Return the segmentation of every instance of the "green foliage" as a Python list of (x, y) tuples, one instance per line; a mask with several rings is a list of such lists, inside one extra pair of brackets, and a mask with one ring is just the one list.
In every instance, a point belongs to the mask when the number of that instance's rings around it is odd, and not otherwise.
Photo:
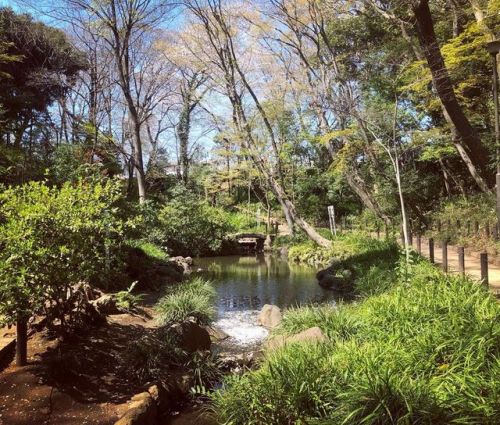
[(222, 423), (236, 425), (302, 423), (331, 424), (335, 423), (350, 424), (421, 423), (444, 424), (496, 424), (500, 419), (499, 395), (500, 391), (500, 306), (483, 287), (466, 279), (443, 274), (429, 264), (422, 262), (413, 266), (409, 284), (399, 283), (387, 292), (353, 305), (310, 307), (286, 312), (279, 332), (292, 333), (313, 326), (321, 326), (331, 339), (323, 344), (293, 344), (269, 354), (259, 370), (228, 379), (223, 389), (213, 395), (214, 409)]
[(180, 349), (175, 335), (164, 328), (148, 332), (139, 339), (131, 341), (127, 347), (121, 368), (123, 369), (139, 382), (150, 382), (155, 380), (168, 378), (169, 369), (181, 365), (185, 360), (187, 353)]
[(136, 248), (141, 250), (149, 257), (161, 261), (166, 261), (169, 257), (166, 251), (157, 245), (153, 243), (143, 240), (130, 240), (126, 243), (131, 247)]
[(48, 309), (48, 301), (52, 305), (51, 313), (62, 319), (66, 311), (65, 301), (69, 295), (71, 286), (83, 280), (105, 283), (115, 267), (119, 266), (118, 252), (126, 224), (118, 217), (116, 204), (121, 197), (119, 183), (109, 180), (98, 183), (80, 181), (74, 184), (66, 183), (60, 188), (51, 187), (42, 182), (33, 182), (14, 188), (5, 188), (0, 194), (0, 272), (0, 314), (5, 322), (12, 323), (18, 315), (27, 317)]
[[(232, 233), (248, 233), (252, 232), (261, 233), (265, 233), (267, 227), (262, 223), (257, 225), (256, 212), (258, 207), (254, 207), (252, 212), (251, 210), (247, 213), (238, 211), (226, 212), (226, 221)], [(264, 218), (261, 210), (261, 220)]]
[(217, 253), (222, 247), (225, 237), (230, 231), (230, 226), (226, 220), (226, 214), (221, 209), (213, 207), (185, 190), (180, 189), (174, 195), (173, 199), (159, 209), (153, 241), (168, 249), (173, 255), (196, 256), (207, 255)]
[(395, 244), (391, 241), (382, 241), (371, 238), (359, 233), (349, 233), (340, 235), (333, 239), (332, 248), (321, 248), (311, 242), (305, 242), (294, 245), (290, 247), (288, 256), (290, 261), (305, 263), (312, 265), (327, 265), (334, 259), (338, 261), (342, 261), (347, 259), (356, 255), (359, 260), (365, 260), (362, 255), (367, 254), (367, 260), (371, 257), (375, 257), (395, 249)]
[[(496, 221), (496, 212), (495, 199), (492, 194), (477, 194), (466, 198), (458, 197), (444, 201), (437, 210), (429, 214), (432, 227), (428, 232), (428, 236), (433, 237), (438, 241), (447, 240), (451, 243), (456, 243), (479, 250), (491, 250), (496, 254), (497, 248), (495, 242), (487, 237), (485, 231), (486, 226), (490, 226), (491, 232)], [(479, 226), (479, 233), (475, 232), (476, 222)], [(441, 222), (441, 230), (438, 229), (438, 222)]]
[(127, 290), (117, 292), (115, 295), (117, 301), (117, 305), (121, 308), (129, 311), (134, 310), (143, 298), (144, 296), (141, 294), (134, 294), (133, 291), (138, 281), (133, 282)]
[(155, 308), (158, 313), (160, 322), (164, 325), (169, 325), (183, 322), (192, 316), (199, 324), (208, 324), (213, 320), (215, 313), (213, 304), (215, 296), (215, 290), (210, 282), (198, 277), (189, 281), (175, 285), (168, 290), (165, 296), (160, 299)]

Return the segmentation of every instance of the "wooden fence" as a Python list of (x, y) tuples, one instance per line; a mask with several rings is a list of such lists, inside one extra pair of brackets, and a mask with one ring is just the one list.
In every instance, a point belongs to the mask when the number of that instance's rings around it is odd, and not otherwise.
[[(418, 231), (409, 230), (409, 240), (410, 244), (419, 254), (423, 254), (423, 243), (427, 244), (427, 256), (431, 263), (436, 263), (435, 257), (436, 249), (441, 249), (441, 266), (445, 273), (449, 271), (450, 240), (458, 235), (468, 237), (469, 236), (483, 237), (485, 240), (495, 242), (499, 240), (499, 228), (498, 224), (485, 223), (481, 224), (477, 221), (468, 221), (461, 223), (458, 219), (454, 224), (450, 219), (443, 223), (441, 220), (436, 220), (433, 224), (426, 229), (421, 229)], [(354, 230), (363, 232), (380, 239), (385, 237), (387, 239), (400, 237), (404, 246), (404, 239), (402, 230), (395, 227), (380, 223), (370, 225), (369, 221), (355, 223), (344, 218), (338, 227), (340, 232), (350, 231)], [(489, 286), (489, 260), (487, 251), (483, 250), (479, 253), (480, 273), (480, 279), (483, 284)], [(466, 271), (466, 247), (458, 243), (456, 251), (458, 263), (458, 272), (465, 275)], [(430, 231), (443, 235), (437, 240), (433, 237), (425, 238), (424, 235)]]

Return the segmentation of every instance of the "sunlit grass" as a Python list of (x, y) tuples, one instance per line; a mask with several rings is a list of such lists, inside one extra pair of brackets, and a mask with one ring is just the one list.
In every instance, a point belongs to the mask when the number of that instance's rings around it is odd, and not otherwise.
[(213, 304), (215, 296), (215, 291), (210, 281), (197, 277), (189, 281), (177, 284), (169, 288), (165, 296), (160, 299), (155, 308), (158, 313), (160, 323), (163, 325), (169, 325), (175, 323), (180, 323), (192, 316), (199, 324), (209, 324), (213, 319), (215, 315), (215, 310)]
[[(467, 279), (444, 275), (427, 263), (422, 262), (412, 266), (409, 281), (394, 282), (386, 287), (387, 291), (350, 305), (297, 308), (287, 311), (277, 332), (291, 334), (313, 326), (320, 326), (330, 338), (328, 343), (291, 345), (267, 355), (261, 368), (242, 377), (230, 379), (222, 390), (213, 396), (214, 406), (221, 423), (232, 424), (437, 424), (500, 424), (500, 307), (486, 289)], [(386, 279), (385, 273), (379, 273), (377, 278)]]

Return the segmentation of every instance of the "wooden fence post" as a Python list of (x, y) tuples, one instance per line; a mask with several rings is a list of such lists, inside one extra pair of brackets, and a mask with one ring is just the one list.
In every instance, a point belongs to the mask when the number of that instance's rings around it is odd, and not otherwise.
[(488, 286), (489, 282), (488, 281), (488, 256), (487, 252), (484, 252), (480, 254), (481, 272), (481, 279), (482, 283)]
[(443, 240), (442, 243), (442, 266), (444, 271), (447, 272), (448, 272), (448, 242), (447, 240)]
[(430, 238), (428, 242), (429, 244), (429, 258), (431, 263), (433, 263), (435, 262), (434, 253), (434, 239), (432, 238)]
[(463, 275), (465, 275), (465, 248), (463, 247), (458, 247), (458, 256), (459, 268), (459, 272)]

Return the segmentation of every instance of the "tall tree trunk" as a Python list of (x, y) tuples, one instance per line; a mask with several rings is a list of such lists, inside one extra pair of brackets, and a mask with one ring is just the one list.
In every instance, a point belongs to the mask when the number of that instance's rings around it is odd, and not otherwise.
[(144, 203), (146, 199), (146, 182), (143, 161), (142, 147), (141, 134), (141, 126), (138, 117), (131, 116), (133, 127), (133, 138), (132, 138), (134, 147), (133, 158), (133, 163), (136, 173), (137, 184), (138, 188), (139, 200), (140, 203)]
[(189, 174), (189, 155), (188, 150), (189, 144), (190, 122), (190, 105), (186, 99), (182, 109), (177, 127), (177, 133), (179, 140), (179, 158), (180, 172), (182, 180), (186, 183), (188, 182)]
[(446, 112), (454, 126), (459, 137), (464, 152), (470, 161), (469, 168), (479, 169), (481, 172), (475, 172), (473, 176), (479, 187), (484, 191), (488, 190), (487, 185), (480, 173), (486, 174), (488, 163), (488, 157), (487, 152), (480, 139), (476, 131), (472, 126), (463, 111), (456, 97), (451, 79), (442, 56), (435, 32), (431, 13), (428, 0), (421, 0), (417, 6), (413, 8), (414, 13), (416, 20), (416, 30), (420, 45), (431, 72), (433, 84)]

